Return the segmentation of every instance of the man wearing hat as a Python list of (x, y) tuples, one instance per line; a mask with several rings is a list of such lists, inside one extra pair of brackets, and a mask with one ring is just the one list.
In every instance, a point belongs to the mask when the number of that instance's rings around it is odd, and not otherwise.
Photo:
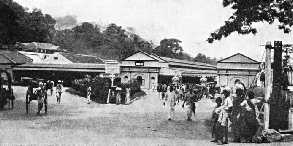
[(224, 94), (224, 101), (221, 107), (217, 108), (220, 110), (219, 118), (218, 118), (220, 133), (219, 131), (219, 136), (217, 136), (215, 140), (211, 141), (214, 142), (218, 142), (218, 145), (227, 144), (228, 142), (228, 126), (229, 118), (231, 114), (233, 105), (233, 101), (231, 95), (230, 97), (231, 89), (229, 87), (225, 87), (223, 90), (222, 94)]

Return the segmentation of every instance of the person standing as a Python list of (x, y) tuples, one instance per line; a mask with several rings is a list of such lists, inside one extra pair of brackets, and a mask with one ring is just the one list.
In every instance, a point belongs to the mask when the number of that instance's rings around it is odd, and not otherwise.
[(162, 99), (165, 99), (165, 95), (167, 91), (167, 86), (168, 88), (167, 84), (163, 84), (162, 87)]
[(192, 121), (191, 119), (192, 113), (193, 111), (195, 115), (195, 111), (192, 110), (195, 109), (195, 102), (194, 104), (195, 100), (195, 94), (194, 94), (192, 89), (189, 89), (189, 91), (185, 96), (184, 101), (182, 105), (183, 109), (184, 108), (184, 104), (186, 104), (186, 106), (188, 106), (186, 111), (187, 113), (187, 121)]
[(245, 92), (246, 94), (246, 89), (244, 84), (238, 79), (236, 79), (234, 83), (234, 91), (232, 92), (236, 93), (236, 89), (242, 89), (244, 94)]
[(159, 98), (161, 101), (162, 97), (161, 93), (162, 91), (162, 84), (160, 82), (157, 87), (157, 91), (159, 94)]
[(242, 132), (243, 117), (244, 112), (242, 106), (241, 108), (241, 104), (244, 100), (244, 90), (241, 88), (237, 88), (236, 91), (236, 97), (233, 98), (233, 105), (231, 117), (231, 123), (232, 121), (231, 129), (234, 136), (234, 138), (233, 142), (241, 142)]
[(91, 95), (92, 91), (91, 86), (92, 85), (88, 84), (87, 91), (87, 100), (89, 105), (91, 102)]
[(242, 135), (245, 138), (246, 142), (252, 142), (252, 138), (257, 132), (259, 125), (258, 121), (256, 117), (256, 113), (255, 108), (256, 108), (253, 102), (254, 98), (254, 92), (250, 91), (248, 91), (247, 95), (249, 99), (246, 99), (240, 104), (243, 108), (244, 106), (244, 125), (247, 126), (243, 128)]
[(121, 102), (121, 93), (122, 89), (119, 84), (118, 86), (117, 84), (116, 90), (117, 94), (116, 92), (116, 103), (118, 106)]
[[(163, 104), (164, 105), (168, 104), (167, 105), (169, 108), (168, 116), (168, 120), (170, 121), (174, 118), (175, 112), (175, 105), (176, 95), (174, 91), (174, 87), (173, 86), (169, 86), (166, 93), (165, 98), (165, 100)], [(167, 103), (165, 103), (166, 101)]]
[(174, 87), (176, 88), (175, 92), (177, 96), (177, 97), (176, 101), (179, 106), (179, 101), (182, 100), (183, 95), (182, 88), (181, 90), (179, 85), (178, 87)]
[(61, 80), (58, 80), (56, 87), (56, 92), (57, 102), (60, 103), (61, 101), (61, 97), (63, 86)]
[(154, 93), (155, 90), (155, 84), (153, 82), (151, 87)]
[(128, 104), (130, 103), (130, 94), (131, 90), (128, 86), (126, 89), (126, 96), (125, 100), (126, 98), (125, 103)]
[(36, 89), (35, 94), (37, 94), (38, 106), (38, 110), (36, 114), (39, 115), (40, 115), (40, 111), (42, 110), (44, 101), (43, 90), (44, 92), (43, 88), (43, 84), (41, 81), (39, 84), (39, 87)]
[(53, 93), (54, 84), (54, 81), (52, 79), (50, 82), (50, 86), (53, 87), (49, 90), (51, 90), (51, 97)]
[(231, 96), (230, 95), (231, 89), (229, 87), (225, 87), (222, 92), (224, 95), (224, 100), (223, 104), (219, 108), (220, 112), (218, 120), (219, 126), (218, 124), (219, 128), (220, 131), (218, 136), (217, 139), (213, 140), (212, 142), (218, 142), (218, 145), (227, 144), (228, 144), (228, 126), (229, 118), (231, 114), (233, 105), (233, 101)]
[(212, 114), (213, 125), (212, 130), (212, 138), (215, 138), (216, 142), (218, 138), (219, 140), (218, 136), (219, 137), (218, 135), (220, 134), (219, 131), (220, 133), (218, 122), (219, 114), (220, 112), (219, 107), (221, 107), (222, 103), (222, 99), (221, 97), (217, 97), (215, 101), (216, 102), (216, 106), (215, 106), (213, 111)]

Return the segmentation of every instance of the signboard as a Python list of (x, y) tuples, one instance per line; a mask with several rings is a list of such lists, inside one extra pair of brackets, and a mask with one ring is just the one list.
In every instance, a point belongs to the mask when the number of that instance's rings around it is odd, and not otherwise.
[(106, 61), (105, 64), (105, 73), (108, 74), (120, 74), (120, 69), (119, 62), (115, 61)]

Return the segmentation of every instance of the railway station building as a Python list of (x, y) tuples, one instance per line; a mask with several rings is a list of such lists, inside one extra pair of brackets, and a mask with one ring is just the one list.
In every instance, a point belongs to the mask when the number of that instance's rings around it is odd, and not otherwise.
[[(215, 82), (219, 85), (233, 86), (235, 80), (239, 79), (247, 86), (250, 84), (257, 73), (260, 63), (244, 55), (239, 53), (218, 61), (216, 65), (164, 57), (153, 54), (149, 54), (142, 51), (138, 51), (119, 61), (120, 74), (116, 74), (115, 78), (115, 82), (127, 83), (132, 80), (136, 80), (140, 82), (142, 88), (146, 89), (150, 89), (153, 83), (156, 87), (158, 83), (169, 83), (174, 76), (178, 76), (181, 80), (182, 83), (195, 83), (200, 84), (200, 79), (204, 76), (207, 80), (207, 82)], [(51, 44), (32, 42), (34, 43), (23, 43), (23, 50), (16, 52), (26, 60), (24, 64), (19, 64), (11, 69), (12, 79), (19, 82), (23, 79), (30, 78), (40, 78), (46, 80), (51, 80), (55, 81), (59, 80), (63, 80), (65, 85), (69, 86), (72, 80), (82, 78), (86, 75), (106, 77), (110, 77), (105, 72), (105, 66), (107, 61), (93, 55), (75, 54), (66, 52), (58, 47)]]

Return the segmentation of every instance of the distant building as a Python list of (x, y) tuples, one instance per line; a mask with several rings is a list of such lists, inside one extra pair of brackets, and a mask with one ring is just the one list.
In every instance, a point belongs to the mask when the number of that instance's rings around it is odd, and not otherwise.
[(153, 82), (156, 86), (158, 82), (163, 83), (170, 83), (172, 78), (176, 75), (176, 76), (180, 77), (183, 83), (196, 83), (200, 84), (200, 79), (202, 75), (208, 76), (214, 79), (217, 75), (217, 70), (216, 66), (208, 64), (190, 61), (176, 59), (165, 57), (161, 57), (154, 54), (148, 54), (142, 51), (139, 51), (121, 60), (121, 82), (126, 83), (132, 80), (136, 80), (140, 82), (142, 88), (150, 89)]
[(238, 53), (224, 59), (220, 60), (217, 63), (218, 77), (218, 85), (224, 85), (228, 86), (233, 87), (234, 85), (235, 80), (238, 79), (247, 87), (249, 86), (254, 79), (256, 75), (260, 69), (259, 68), (260, 62), (254, 60), (242, 54)]
[(22, 43), (23, 47), (19, 53), (23, 55), (27, 58), (31, 60), (31, 62), (17, 66), (13, 70), (15, 80), (20, 81), (24, 77), (35, 78), (39, 78), (47, 80), (53, 80), (57, 82), (57, 80), (64, 80), (65, 85), (70, 85), (71, 81), (75, 79), (82, 78), (87, 74), (93, 76), (99, 75), (100, 73), (104, 73), (105, 68), (103, 60), (96, 56), (79, 54), (67, 53), (58, 47), (51, 44), (43, 43), (37, 43), (33, 42), (28, 44)]

